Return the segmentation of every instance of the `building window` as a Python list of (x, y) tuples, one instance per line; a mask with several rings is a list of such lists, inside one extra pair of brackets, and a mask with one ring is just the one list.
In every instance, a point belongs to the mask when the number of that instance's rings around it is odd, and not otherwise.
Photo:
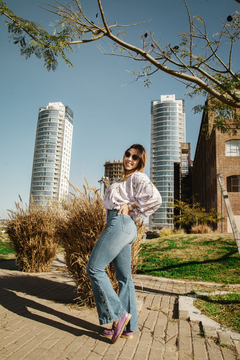
[(228, 156), (240, 156), (240, 140), (228, 140), (230, 141), (226, 141), (225, 146), (225, 155)]
[(232, 175), (234, 176), (227, 177), (227, 191), (230, 192), (240, 192), (240, 175)]

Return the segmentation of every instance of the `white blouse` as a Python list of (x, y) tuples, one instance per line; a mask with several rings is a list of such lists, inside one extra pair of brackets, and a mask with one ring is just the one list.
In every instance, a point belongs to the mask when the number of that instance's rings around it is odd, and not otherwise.
[(134, 202), (138, 208), (134, 208), (129, 214), (135, 219), (137, 218), (137, 214), (147, 217), (154, 213), (162, 204), (162, 199), (160, 193), (150, 180), (146, 174), (139, 172), (135, 172), (128, 178), (122, 182), (118, 182), (114, 183), (107, 188), (104, 195), (103, 204), (105, 208), (110, 210), (115, 209), (119, 210), (122, 205), (130, 202)]

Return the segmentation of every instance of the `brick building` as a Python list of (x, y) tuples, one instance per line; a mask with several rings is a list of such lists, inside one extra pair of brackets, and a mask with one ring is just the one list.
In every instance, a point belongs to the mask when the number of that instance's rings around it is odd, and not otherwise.
[(216, 227), (218, 232), (224, 232), (222, 233), (232, 232), (220, 186), (218, 182), (217, 174), (221, 173), (223, 177), (228, 194), (233, 213), (239, 230), (240, 230), (240, 131), (234, 136), (222, 133), (218, 130), (213, 130), (210, 137), (206, 137), (206, 133), (203, 132), (204, 127), (211, 124), (210, 118), (207, 112), (203, 112), (202, 121), (197, 144), (192, 172), (192, 193), (194, 197), (194, 201), (200, 202), (203, 207), (208, 211), (214, 208), (226, 218), (227, 222), (219, 223)]

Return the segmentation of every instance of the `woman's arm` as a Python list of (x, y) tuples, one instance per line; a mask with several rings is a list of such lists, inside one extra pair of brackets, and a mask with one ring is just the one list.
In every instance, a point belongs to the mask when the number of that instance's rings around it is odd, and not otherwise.
[(131, 176), (132, 184), (132, 190), (133, 194), (132, 198), (137, 207), (134, 211), (143, 216), (147, 217), (153, 214), (159, 207), (162, 203), (162, 199), (160, 194), (158, 190), (150, 180), (146, 174), (137, 172)]
[(129, 215), (132, 211), (140, 215), (147, 217), (153, 214), (159, 207), (162, 203), (162, 199), (160, 193), (147, 176), (147, 175), (139, 172), (135, 172), (127, 181), (131, 182), (128, 190), (128, 194), (129, 198), (134, 199), (134, 202), (130, 203), (134, 209), (130, 211), (128, 204), (123, 204), (119, 210), (118, 214), (122, 214)]

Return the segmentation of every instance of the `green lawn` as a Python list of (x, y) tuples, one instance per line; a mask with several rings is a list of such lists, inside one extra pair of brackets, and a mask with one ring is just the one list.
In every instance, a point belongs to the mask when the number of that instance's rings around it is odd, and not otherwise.
[(152, 240), (148, 240), (141, 245), (137, 273), (142, 274), (169, 278), (221, 283), (236, 284), (240, 284), (240, 259), (234, 238), (230, 235), (213, 234), (204, 235), (172, 235)]
[(221, 324), (230, 328), (240, 333), (240, 294), (232, 293), (224, 295), (211, 295), (208, 297), (204, 297), (203, 299), (199, 299), (195, 300), (194, 305), (202, 312), (207, 316)]
[[(0, 233), (0, 260), (3, 260), (15, 258), (15, 254), (13, 245), (12, 244), (9, 240), (7, 234), (3, 233), (4, 234)], [(2, 230), (2, 228), (0, 228), (1, 232)]]
[[(152, 240), (148, 240), (141, 245), (137, 273), (162, 277), (195, 281), (211, 282), (227, 284), (240, 284), (240, 258), (234, 238), (230, 235), (214, 234), (204, 235), (173, 235)], [(195, 300), (194, 305), (209, 317), (225, 326), (229, 327), (235, 331), (240, 332), (240, 293), (229, 294), (223, 295), (213, 295)]]
[(9, 242), (2, 242), (0, 239), (0, 260), (3, 260), (15, 258), (15, 255), (12, 244)]

